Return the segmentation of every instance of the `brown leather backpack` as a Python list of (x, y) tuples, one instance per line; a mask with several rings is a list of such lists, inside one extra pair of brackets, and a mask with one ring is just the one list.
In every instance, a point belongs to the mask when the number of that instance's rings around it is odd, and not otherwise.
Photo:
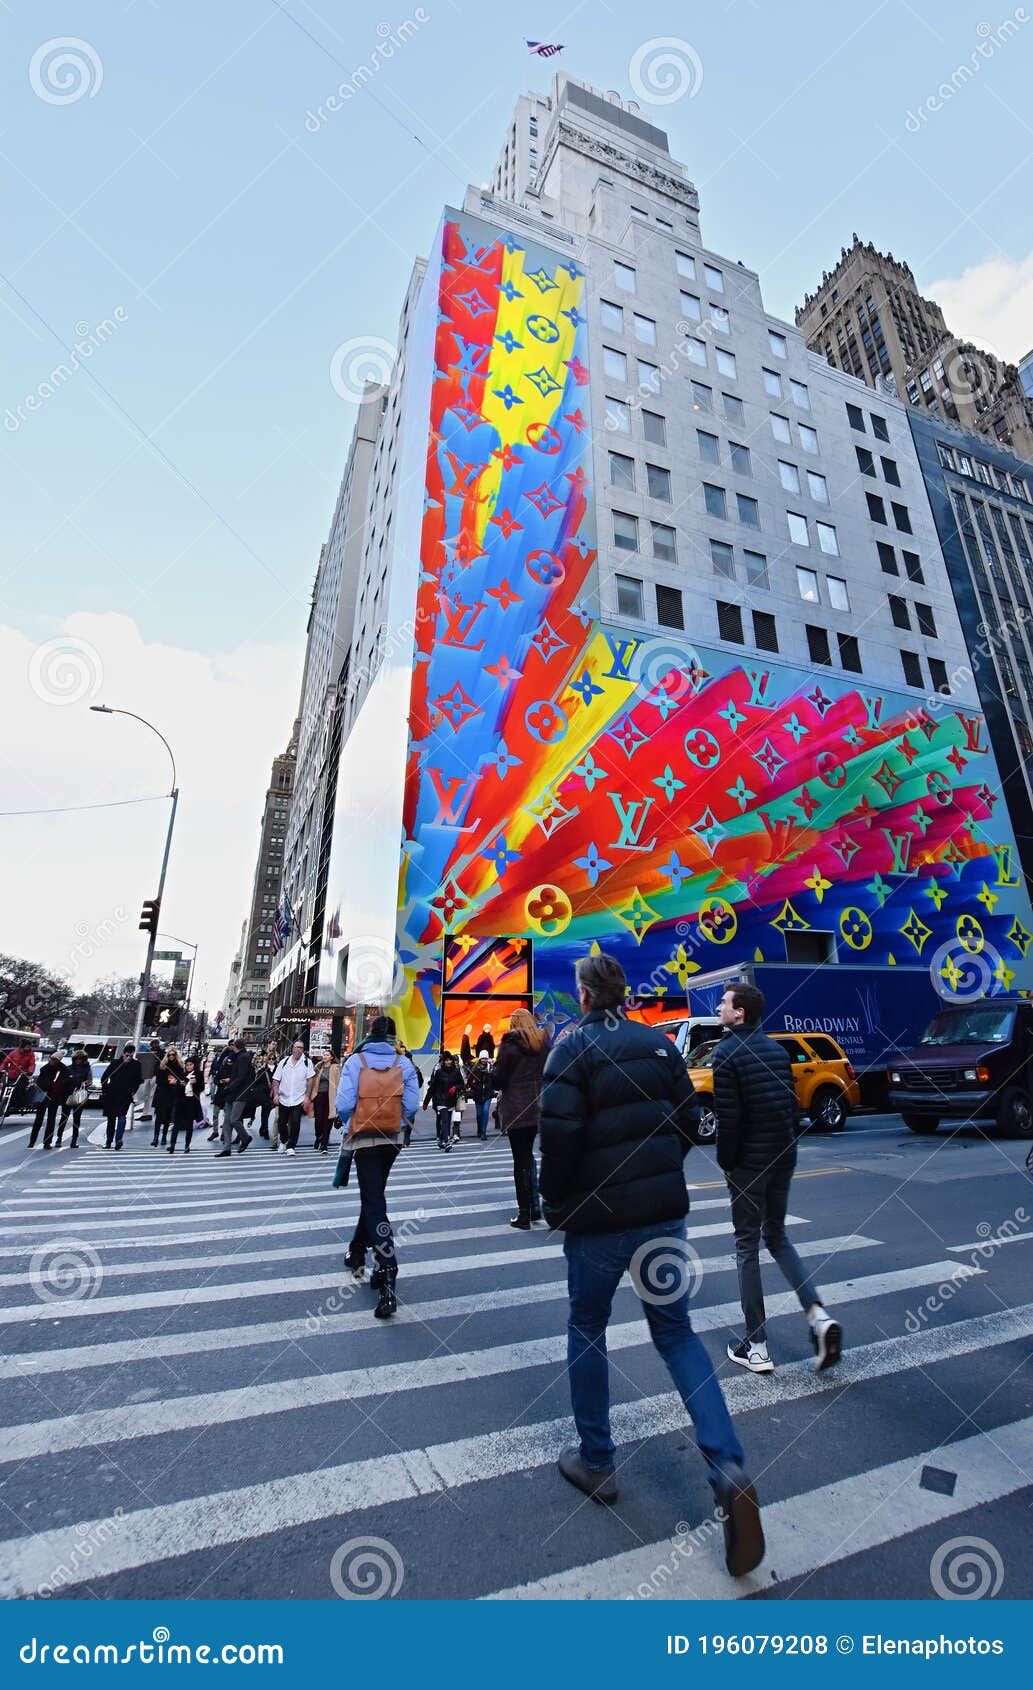
[(359, 1053), (361, 1071), (358, 1081), (356, 1106), (349, 1125), (348, 1138), (353, 1139), (363, 1134), (376, 1134), (388, 1137), (399, 1135), (402, 1125), (402, 1104), (404, 1084), (401, 1061), (397, 1056), (392, 1064), (384, 1069), (373, 1069), (366, 1061), (363, 1055)]

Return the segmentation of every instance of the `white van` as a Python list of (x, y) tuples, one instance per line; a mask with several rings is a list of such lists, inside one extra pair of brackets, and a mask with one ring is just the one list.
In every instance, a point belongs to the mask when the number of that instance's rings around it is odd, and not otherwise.
[(718, 1016), (687, 1015), (653, 1023), (654, 1027), (672, 1040), (687, 1063), (697, 1048), (705, 1042), (721, 1036), (722, 1026)]

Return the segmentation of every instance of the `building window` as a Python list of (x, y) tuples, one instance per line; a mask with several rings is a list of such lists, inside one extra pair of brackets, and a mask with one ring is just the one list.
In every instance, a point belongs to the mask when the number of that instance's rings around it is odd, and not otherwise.
[(875, 478), (876, 472), (874, 455), (868, 449), (855, 445), (855, 451), (859, 470), (863, 474)]
[(791, 431), (788, 419), (776, 413), (770, 413), (770, 420), (773, 435), (776, 441), (785, 444), (791, 444)]
[(680, 290), (680, 305), (682, 314), (687, 320), (698, 322), (702, 320), (702, 308), (700, 298), (684, 290)]
[(712, 412), (713, 406), (712, 402), (713, 396), (711, 388), (693, 380), (691, 384), (692, 400), (692, 409)]
[(907, 507), (893, 501), (891, 505), (895, 524), (898, 530), (909, 534), (913, 532)]
[(865, 493), (870, 519), (883, 525), (887, 523), (885, 508), (882, 498), (870, 492)]
[(675, 528), (655, 521), (651, 523), (653, 556), (660, 561), (673, 562), (677, 561), (676, 540)]
[(757, 500), (737, 492), (736, 498), (739, 523), (756, 529), (760, 529), (759, 508)]
[(697, 430), (697, 442), (701, 461), (708, 463), (715, 464), (720, 461), (719, 440), (717, 436), (705, 431)]
[(640, 392), (658, 395), (660, 391), (660, 370), (658, 366), (639, 358), (637, 362), (637, 372)]
[(788, 344), (785, 336), (769, 329), (768, 334), (769, 347), (772, 354), (785, 360), (788, 354)]
[(938, 638), (937, 631), (933, 610), (930, 605), (916, 601), (915, 608), (919, 632), (926, 638)]
[(718, 347), (715, 351), (716, 366), (719, 373), (733, 379), (737, 379), (737, 368), (735, 355), (722, 348)]
[(744, 408), (741, 399), (734, 395), (722, 393), (724, 415), (729, 422), (736, 423), (742, 423), (745, 419)]
[(622, 490), (635, 490), (635, 469), (634, 460), (627, 456), (611, 451), (609, 455), (609, 468), (610, 484)]
[(911, 626), (909, 613), (908, 602), (900, 596), (891, 594), (888, 599), (893, 623), (896, 627), (909, 630)]
[(667, 445), (665, 418), (660, 414), (644, 409), (642, 415), (643, 436), (646, 442), (663, 446)]
[(699, 367), (707, 367), (707, 354), (705, 342), (690, 336), (686, 342), (687, 355), (690, 363)]
[(704, 276), (706, 285), (713, 291), (719, 293), (723, 292), (723, 273), (718, 269), (704, 262)]
[(829, 501), (826, 478), (821, 474), (807, 470), (808, 489), (812, 500), (828, 505)]
[(694, 257), (681, 251), (676, 251), (676, 265), (678, 274), (685, 279), (696, 280), (696, 269)]
[(710, 515), (724, 519), (726, 518), (726, 497), (724, 489), (712, 484), (704, 484), (705, 508)]
[(805, 602), (820, 603), (819, 581), (816, 572), (806, 567), (796, 566), (796, 576), (799, 595)]
[(792, 402), (798, 407), (805, 410), (810, 410), (809, 391), (805, 383), (790, 379), (790, 393)]
[(614, 265), (615, 284), (624, 291), (634, 294), (636, 290), (636, 273), (634, 268), (623, 263), (615, 260)]
[(601, 299), (600, 305), (602, 326), (622, 334), (624, 327), (622, 306)]
[(822, 627), (807, 625), (806, 632), (810, 659), (813, 663), (831, 666), (831, 652), (828, 631)]
[(921, 688), (923, 684), (922, 668), (918, 654), (911, 651), (901, 650), (900, 654), (904, 676), (906, 683), (912, 687)]
[(863, 412), (857, 406), (847, 403), (846, 409), (850, 426), (858, 432), (865, 432), (865, 421)]
[(611, 396), (606, 396), (606, 427), (611, 431), (631, 434), (630, 408), (626, 402)]
[(767, 560), (764, 555), (751, 550), (744, 550), (743, 557), (747, 581), (751, 587), (768, 591), (770, 590)]
[(886, 457), (881, 457), (881, 463), (884, 477), (888, 484), (900, 487), (901, 483), (898, 468), (896, 461)]
[(603, 349), (603, 366), (605, 374), (626, 383), (628, 378), (628, 367), (626, 355), (617, 349), (606, 346)]
[(951, 692), (946, 664), (940, 658), (929, 657), (929, 665), (930, 673), (934, 689), (939, 693), (949, 696)]
[(632, 216), (641, 221), (649, 221), (649, 216), (647, 211), (643, 208), (632, 204), (630, 210)]
[(643, 344), (655, 346), (657, 342), (655, 321), (639, 313), (633, 313), (633, 329), (635, 338)]
[(684, 628), (682, 596), (680, 590), (659, 584), (656, 588), (657, 620), (660, 625), (680, 630)]
[(793, 543), (803, 546), (809, 546), (809, 536), (806, 518), (796, 512), (787, 512), (787, 521), (790, 538)]
[(720, 332), (726, 334), (730, 332), (730, 320), (728, 312), (723, 308), (711, 305), (709, 311), (710, 320), (714, 328)]
[(873, 434), (881, 441), (888, 442), (890, 438), (887, 425), (884, 419), (879, 415), (872, 413), (870, 418)]
[(747, 446), (735, 442), (729, 442), (730, 463), (732, 470), (740, 474), (748, 476), (752, 474), (751, 457)]
[(638, 549), (638, 522), (636, 516), (618, 511), (613, 511), (613, 532), (615, 548), (625, 550), (634, 551)]
[(817, 431), (811, 426), (800, 423), (798, 429), (801, 447), (806, 452), (813, 455), (818, 455), (819, 445)]
[(717, 601), (719, 637), (725, 641), (744, 645), (744, 638), (741, 607), (735, 605)]
[(850, 607), (847, 584), (845, 579), (832, 576), (826, 576), (826, 583), (829, 604), (835, 610), (849, 612)]
[(778, 464), (779, 476), (782, 487), (787, 491), (798, 494), (800, 490), (799, 476), (796, 466), (788, 462), (779, 460)]
[(902, 554), (908, 579), (918, 584), (924, 584), (924, 577), (921, 562), (919, 556), (912, 552), (902, 549)]
[(617, 611), (619, 615), (643, 620), (643, 594), (642, 581), (621, 575), (615, 575), (617, 595)]
[(671, 503), (671, 482), (669, 470), (657, 465), (646, 463), (647, 493), (653, 498), (660, 501)]
[(836, 528), (830, 524), (816, 521), (816, 529), (819, 546), (822, 552), (828, 555), (836, 556), (840, 555)]
[(762, 371), (764, 390), (771, 397), (782, 398), (782, 382), (779, 373), (764, 367)]
[(711, 539), (710, 548), (714, 571), (718, 575), (730, 579), (734, 579), (735, 573), (733, 548), (728, 544)]
[(775, 617), (768, 613), (755, 610), (752, 614), (754, 633), (754, 643), (759, 649), (774, 652), (778, 652), (777, 630)]
[(837, 632), (840, 660), (843, 669), (857, 673), (862, 673), (862, 666), (858, 642), (855, 636)]

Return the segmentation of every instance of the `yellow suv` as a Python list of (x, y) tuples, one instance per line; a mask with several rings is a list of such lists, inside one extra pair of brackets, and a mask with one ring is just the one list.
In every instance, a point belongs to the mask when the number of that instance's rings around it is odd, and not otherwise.
[[(831, 1132), (843, 1131), (849, 1112), (860, 1104), (860, 1090), (853, 1067), (836, 1041), (825, 1034), (797, 1034), (776, 1033), (769, 1036), (788, 1048), (792, 1063), (798, 1104), (816, 1130)], [(702, 1115), (697, 1135), (699, 1143), (712, 1143), (716, 1136), (716, 1116), (711, 1104), (713, 1089), (712, 1060), (720, 1040), (713, 1040), (697, 1048), (688, 1061), (689, 1076), (702, 1104)]]

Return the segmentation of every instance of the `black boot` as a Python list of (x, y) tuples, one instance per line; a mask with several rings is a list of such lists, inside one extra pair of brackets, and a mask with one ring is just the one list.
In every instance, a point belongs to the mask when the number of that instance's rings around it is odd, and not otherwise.
[(371, 1289), (379, 1292), (388, 1282), (386, 1270), (382, 1266), (378, 1265), (371, 1271), (369, 1283)]
[(510, 1227), (520, 1230), (531, 1230), (531, 1220), (529, 1216), (523, 1214), (519, 1214), (513, 1217), (509, 1223)]
[(386, 1319), (392, 1317), (397, 1309), (397, 1301), (395, 1293), (395, 1284), (396, 1274), (385, 1270), (385, 1279), (380, 1288), (379, 1300), (374, 1311), (374, 1317), (378, 1319)]

